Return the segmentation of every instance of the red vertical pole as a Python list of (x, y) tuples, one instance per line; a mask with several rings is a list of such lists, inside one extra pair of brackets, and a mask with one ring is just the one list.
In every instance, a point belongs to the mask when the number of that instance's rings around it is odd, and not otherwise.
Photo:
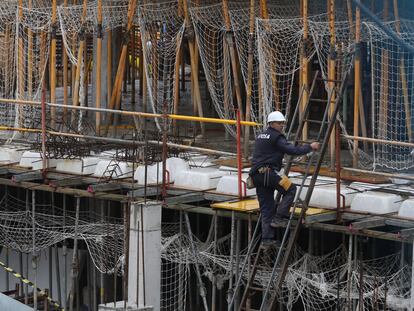
[(243, 198), (242, 187), (242, 161), (241, 142), (241, 123), (240, 110), (236, 110), (237, 118), (237, 158), (238, 178), (238, 190), (239, 198)]

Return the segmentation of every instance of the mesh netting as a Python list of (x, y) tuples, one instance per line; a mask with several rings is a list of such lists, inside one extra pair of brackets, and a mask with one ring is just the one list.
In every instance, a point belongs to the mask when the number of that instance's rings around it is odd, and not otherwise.
[[(14, 95), (15, 67), (14, 69), (15, 43), (15, 39), (16, 27), (15, 16), (17, 8), (15, 1), (2, 1), (0, 4), (0, 51), (1, 55), (0, 60), (0, 96), (4, 98), (10, 98)], [(0, 103), (0, 124), (3, 126), (13, 126), (15, 119), (15, 105)], [(6, 133), (2, 133), (3, 136)]]
[[(382, 309), (387, 303), (387, 310), (403, 310), (408, 307), (411, 281), (411, 269), (407, 266), (400, 266), (400, 253), (371, 260), (360, 261), (356, 260), (347, 263), (347, 255), (345, 247), (341, 246), (330, 253), (320, 256), (316, 256), (305, 253), (299, 249), (295, 249), (282, 289), (279, 293), (279, 301), (284, 304), (287, 310), (293, 310), (300, 305), (306, 310), (348, 310), (348, 302), (352, 305), (358, 305), (360, 298), (363, 299), (363, 310), (369, 310)], [(235, 259), (231, 260), (230, 253), (230, 236), (224, 236), (215, 243), (211, 241), (202, 242), (194, 238), (198, 252), (196, 256), (191, 256), (190, 239), (185, 234), (177, 234), (164, 240), (163, 245), (163, 258), (176, 263), (198, 265), (203, 273), (210, 281), (214, 280), (218, 289), (222, 289), (226, 281), (233, 277), (237, 270), (241, 272), (241, 264), (238, 268), (234, 265)], [(258, 265), (258, 270), (254, 282), (256, 286), (267, 287), (273, 264), (277, 254), (277, 248), (261, 255)], [(245, 285), (248, 277), (247, 268), (243, 275), (243, 281)], [(244, 261), (246, 250), (241, 252), (240, 263)], [(255, 253), (251, 256), (254, 260)]]
[[(328, 74), (329, 68), (329, 59), (335, 60), (335, 74), (334, 81), (341, 81), (344, 77), (352, 69), (355, 50), (354, 25), (349, 23), (349, 21), (338, 21), (333, 24), (334, 30), (334, 43), (331, 48), (331, 32), (329, 22), (326, 22), (326, 16), (321, 15), (316, 17), (312, 17), (309, 23), (309, 26), (315, 47), (323, 78), (325, 88), (328, 94), (333, 91), (332, 86), (340, 83), (330, 83)], [(359, 158), (359, 163), (362, 167), (367, 168), (372, 167), (372, 156), (359, 148), (358, 156)], [(341, 130), (344, 134), (348, 135), (346, 127), (341, 118), (338, 118)], [(344, 14), (340, 11), (336, 13), (336, 18), (340, 20), (344, 20)], [(347, 141), (350, 152), (353, 149), (354, 141), (348, 139)], [(365, 36), (361, 39), (365, 40)], [(338, 95), (336, 93), (334, 97)]]
[[(222, 4), (209, 5), (211, 6), (191, 7), (190, 11), (201, 59), (211, 99), (216, 111), (220, 118), (227, 119), (235, 119), (235, 111), (236, 107), (233, 101), (233, 91), (231, 66), (230, 49), (224, 17)], [(240, 8), (240, 6), (246, 6), (232, 1), (229, 5), (230, 9)], [(234, 126), (225, 125), (226, 129), (234, 136), (236, 134)]]
[[(75, 230), (75, 213), (49, 204), (36, 204), (34, 215), (32, 209), (31, 202), (21, 200), (8, 194), (0, 202), (1, 213), (0, 214), (0, 244), (9, 248), (28, 253), (41, 251), (66, 239), (73, 239), (76, 237), (85, 241), (93, 261), (97, 269), (104, 273), (112, 273), (119, 261), (123, 252), (123, 244), (124, 238), (123, 225), (117, 219), (105, 217), (102, 221), (99, 215), (91, 214), (89, 210), (80, 211), (78, 231)], [(33, 241), (33, 222), (35, 225), (35, 241)]]
[[(251, 100), (251, 119), (256, 122), (267, 124), (265, 119), (270, 108), (266, 108), (268, 102), (262, 100), (263, 96), (260, 86), (259, 59), (256, 36), (256, 27), (253, 28), (253, 33), (250, 33), (249, 21), (250, 19), (250, 8), (245, 8), (243, 9), (235, 9), (230, 12), (232, 26), (241, 67), (242, 75), (246, 89), (248, 88), (249, 78), (248, 66), (249, 58), (249, 40), (252, 40), (253, 45), (252, 48), (253, 66), (253, 70), (251, 78), (252, 95)], [(273, 5), (269, 7), (269, 16), (272, 18), (294, 16), (299, 16), (299, 7), (292, 5)], [(258, 17), (260, 13), (259, 7), (255, 5), (255, 11), (254, 18)], [(259, 41), (262, 40), (259, 35)]]
[[(176, 89), (174, 85), (180, 82), (175, 79), (175, 75), (179, 68), (175, 63), (179, 61), (177, 57), (179, 52), (185, 27), (184, 22), (184, 17), (180, 10), (177, 2), (166, 2), (158, 4), (149, 4), (138, 7), (139, 20), (142, 42), (144, 59), (146, 67), (146, 75), (148, 83), (148, 89), (151, 105), (154, 113), (171, 113), (173, 108), (173, 100)], [(161, 129), (157, 119), (156, 119), (158, 128)]]
[[(392, 39), (381, 29), (371, 23), (363, 23), (368, 31), (371, 46), (372, 94), (372, 136), (379, 139), (406, 142), (413, 142), (414, 88), (414, 58), (412, 54), (402, 49), (399, 44)], [(414, 167), (414, 157), (413, 148), (385, 144), (374, 144), (374, 166), (385, 167), (400, 170)], [(414, 41), (414, 21), (401, 21), (400, 38), (413, 47)], [(396, 31), (397, 23), (393, 22), (387, 25), (392, 31)]]
[[(48, 9), (40, 7), (25, 8), (23, 7), (17, 12), (16, 39), (16, 77), (17, 81), (16, 88), (16, 98), (23, 100), (40, 100), (41, 90), (42, 84), (47, 66), (49, 54), (50, 40), (49, 31), (50, 33), (50, 16)], [(40, 109), (32, 106), (18, 105), (16, 108), (17, 113), (15, 121), (15, 127), (20, 128), (28, 128), (35, 127), (39, 124), (40, 114)]]
[[(263, 92), (263, 117), (267, 116), (271, 111), (280, 110), (288, 117), (289, 113), (292, 93), (292, 89), (294, 82), (295, 72), (300, 69), (301, 64), (299, 61), (299, 50), (303, 43), (303, 24), (301, 18), (284, 18), (282, 19), (273, 19), (269, 20), (263, 19), (257, 19), (257, 27), (258, 53), (260, 68), (260, 76)], [(314, 53), (313, 45), (308, 44), (306, 52), (310, 59)]]

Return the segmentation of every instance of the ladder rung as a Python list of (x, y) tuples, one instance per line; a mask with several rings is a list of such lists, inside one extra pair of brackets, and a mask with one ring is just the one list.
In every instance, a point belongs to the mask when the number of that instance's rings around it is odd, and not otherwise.
[(303, 121), (311, 123), (320, 124), (325, 124), (328, 122), (324, 121), (311, 119), (304, 119)]
[(308, 100), (314, 102), (326, 103), (329, 101), (326, 99), (318, 99), (314, 98), (316, 99), (311, 98), (311, 99)]
[(260, 287), (250, 287), (251, 290), (263, 292), (265, 289)]
[(321, 81), (332, 82), (336, 83), (340, 83), (343, 81), (341, 80), (331, 79), (327, 79), (321, 78), (317, 80)]
[(298, 143), (305, 144), (310, 144), (316, 141), (302, 140), (297, 140)]

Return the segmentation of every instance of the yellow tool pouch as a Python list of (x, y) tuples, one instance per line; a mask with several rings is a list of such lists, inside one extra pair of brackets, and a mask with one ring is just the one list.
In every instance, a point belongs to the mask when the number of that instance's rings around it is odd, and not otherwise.
[(280, 179), (279, 184), (283, 189), (287, 191), (287, 190), (291, 187), (292, 183), (287, 176), (283, 175), (281, 177), (281, 181)]

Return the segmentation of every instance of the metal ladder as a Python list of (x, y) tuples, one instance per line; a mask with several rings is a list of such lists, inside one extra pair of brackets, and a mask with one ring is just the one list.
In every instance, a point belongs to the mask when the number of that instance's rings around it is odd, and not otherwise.
[[(259, 262), (262, 255), (266, 250), (260, 245), (256, 254), (253, 265), (250, 271), (243, 295), (237, 310), (258, 310), (244, 307), (247, 300), (254, 290), (262, 292), (262, 299), (260, 311), (273, 310), (276, 304), (278, 292), (281, 288), (285, 277), (291, 256), (303, 222), (304, 218), (322, 163), (325, 154), (329, 144), (329, 140), (335, 124), (346, 86), (349, 72), (345, 73), (342, 80), (334, 80), (318, 79), (319, 72), (316, 72), (309, 92), (309, 96), (304, 109), (302, 116), (299, 116), (299, 106), (305, 89), (302, 88), (300, 95), (287, 136), (288, 138), (292, 131), (295, 121), (298, 120), (298, 127), (294, 139), (294, 144), (303, 143), (309, 143), (300, 139), (305, 124), (319, 124), (319, 129), (316, 141), (322, 141), (319, 153), (312, 152), (307, 164), (302, 182), (298, 189), (297, 198), (293, 205), (291, 214), (286, 227), (280, 247), (277, 252), (270, 277), (266, 288), (256, 287), (253, 286)], [(261, 221), (261, 217), (259, 217), (251, 242), (248, 247), (247, 253), (243, 263), (241, 272), (235, 286), (232, 297), (228, 305), (228, 310), (232, 310), (242, 279), (246, 267), (250, 268), (249, 259), (257, 242), (259, 229), (258, 228)], [(327, 100), (323, 100), (312, 98), (313, 91), (317, 80), (322, 80), (326, 82), (334, 82), (334, 88), (329, 92)], [(317, 103), (321, 104), (324, 101), (326, 104), (322, 120), (313, 120), (309, 119), (309, 114), (311, 103)], [(305, 183), (306, 179), (310, 174), (312, 177), (304, 200), (300, 199)], [(284, 173), (287, 176), (294, 161), (292, 156), (289, 156), (286, 163)], [(301, 208), (297, 221), (293, 223), (293, 216), (297, 208)], [(331, 107), (332, 96), (336, 96), (331, 114), (329, 114)], [(277, 194), (276, 202), (280, 201), (280, 194)]]

